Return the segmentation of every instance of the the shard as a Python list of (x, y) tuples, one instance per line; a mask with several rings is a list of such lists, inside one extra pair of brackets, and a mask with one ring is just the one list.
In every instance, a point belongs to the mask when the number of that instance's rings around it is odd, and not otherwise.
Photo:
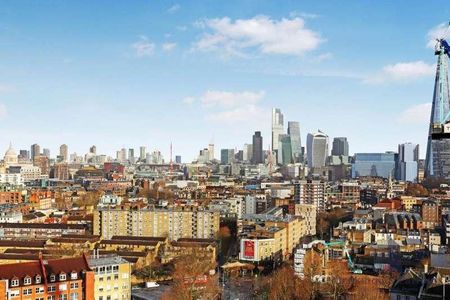
[(434, 178), (440, 180), (450, 181), (450, 108), (449, 93), (448, 70), (448, 63), (450, 48), (447, 42), (443, 39), (439, 39), (436, 44), (435, 53), (438, 57), (434, 91), (431, 114), (428, 138), (427, 151), (425, 165), (425, 179)]

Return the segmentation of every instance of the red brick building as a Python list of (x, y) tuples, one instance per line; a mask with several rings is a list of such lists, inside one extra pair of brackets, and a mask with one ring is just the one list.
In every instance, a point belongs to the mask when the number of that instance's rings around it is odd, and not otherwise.
[(94, 273), (89, 267), (85, 256), (72, 258), (49, 260), (43, 260), (41, 257), (38, 261), (4, 265), (0, 265), (0, 299), (54, 300), (63, 299), (71, 300), (94, 299)]

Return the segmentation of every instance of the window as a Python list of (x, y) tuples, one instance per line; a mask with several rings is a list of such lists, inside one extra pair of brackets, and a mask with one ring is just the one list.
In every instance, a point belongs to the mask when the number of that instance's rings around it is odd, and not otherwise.
[(50, 282), (55, 282), (56, 280), (56, 276), (52, 274), (51, 276), (50, 274)]
[(32, 289), (24, 289), (23, 291), (23, 295), (32, 295)]
[(32, 280), (31, 281), (31, 277), (25, 277), (24, 281), (24, 285), (30, 285)]
[(36, 287), (35, 292), (37, 294), (44, 293), (44, 288), (42, 287)]
[(71, 289), (75, 289), (79, 287), (78, 282), (74, 282), (76, 283), (71, 283)]
[(19, 280), (18, 279), (15, 279), (11, 280), (11, 285), (12, 287), (20, 285), (19, 284)]
[(36, 275), (35, 279), (35, 283), (39, 284), (40, 282), (41, 284), (41, 276), (40, 275)]
[(67, 295), (59, 295), (59, 300), (68, 300), (68, 299)]
[(59, 275), (59, 280), (61, 281), (65, 281), (66, 279), (66, 274), (62, 273)]
[(78, 293), (74, 292), (75, 293), (71, 293), (70, 296), (70, 300), (78, 300)]
[(56, 300), (56, 296), (52, 295), (53, 296), (49, 296), (48, 295), (47, 300)]
[(20, 296), (20, 290), (13, 290), (11, 291), (10, 291), (9, 295), (12, 297), (16, 297)]
[(114, 275), (114, 280), (118, 280), (119, 279), (119, 275), (117, 274)]
[(76, 280), (78, 276), (76, 275), (79, 275), (75, 272), (72, 272), (71, 274), (71, 278), (72, 280)]
[(54, 286), (49, 286), (48, 285), (47, 292), (55, 292), (56, 291), (56, 287)]

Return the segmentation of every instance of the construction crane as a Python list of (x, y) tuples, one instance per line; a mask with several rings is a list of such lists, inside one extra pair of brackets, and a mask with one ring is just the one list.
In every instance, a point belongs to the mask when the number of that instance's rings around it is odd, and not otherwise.
[(332, 242), (322, 242), (322, 243), (326, 248), (327, 255), (325, 256), (328, 256), (328, 252), (330, 247), (335, 246), (343, 246), (343, 250), (346, 257), (347, 257), (348, 265), (349, 269), (355, 274), (361, 274), (363, 273), (362, 270), (356, 267), (352, 259), (347, 247), (347, 243), (344, 241), (334, 241)]

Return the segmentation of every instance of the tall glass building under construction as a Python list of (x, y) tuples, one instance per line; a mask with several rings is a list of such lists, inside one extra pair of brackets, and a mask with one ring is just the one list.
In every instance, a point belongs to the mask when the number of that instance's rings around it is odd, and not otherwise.
[(430, 123), (428, 139), (427, 150), (425, 165), (425, 178), (432, 178), (450, 180), (450, 106), (449, 93), (448, 70), (448, 61), (450, 50), (448, 43), (443, 39), (439, 39), (436, 44), (435, 53), (438, 57), (437, 67)]

